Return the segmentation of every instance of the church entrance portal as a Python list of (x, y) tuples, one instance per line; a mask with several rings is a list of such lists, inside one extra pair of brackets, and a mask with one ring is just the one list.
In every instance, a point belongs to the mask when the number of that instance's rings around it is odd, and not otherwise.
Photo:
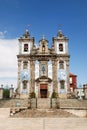
[(43, 98), (47, 98), (47, 84), (40, 84), (40, 97)]

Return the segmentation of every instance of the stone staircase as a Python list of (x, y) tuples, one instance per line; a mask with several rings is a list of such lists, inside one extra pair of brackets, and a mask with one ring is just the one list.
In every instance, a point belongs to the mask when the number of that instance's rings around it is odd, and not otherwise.
[(37, 108), (40, 109), (49, 109), (50, 107), (50, 99), (48, 98), (38, 98), (37, 101)]

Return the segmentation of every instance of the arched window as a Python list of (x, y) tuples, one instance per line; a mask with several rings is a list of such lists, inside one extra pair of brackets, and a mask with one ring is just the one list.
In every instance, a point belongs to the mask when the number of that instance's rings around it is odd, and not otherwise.
[(28, 63), (29, 62), (25, 61), (23, 63), (23, 69), (27, 69), (28, 65)]
[(59, 64), (59, 69), (64, 69), (64, 61), (60, 61)]
[(63, 81), (60, 81), (60, 89), (65, 89), (65, 81), (61, 80)]
[(25, 79), (23, 82), (23, 89), (26, 89), (27, 87), (27, 81)]

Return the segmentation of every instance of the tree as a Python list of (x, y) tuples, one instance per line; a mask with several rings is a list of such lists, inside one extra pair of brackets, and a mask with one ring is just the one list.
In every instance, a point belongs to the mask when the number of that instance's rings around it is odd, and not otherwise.
[(4, 88), (3, 91), (3, 97), (5, 98), (9, 98), (10, 96), (10, 90), (8, 88)]

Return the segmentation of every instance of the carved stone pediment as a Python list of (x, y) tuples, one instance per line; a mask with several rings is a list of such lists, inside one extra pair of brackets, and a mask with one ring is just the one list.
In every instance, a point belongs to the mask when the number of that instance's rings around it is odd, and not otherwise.
[(46, 82), (52, 82), (52, 78), (51, 80), (50, 78), (46, 76), (42, 76), (38, 78), (34, 81), (39, 82), (43, 82), (41, 81)]

